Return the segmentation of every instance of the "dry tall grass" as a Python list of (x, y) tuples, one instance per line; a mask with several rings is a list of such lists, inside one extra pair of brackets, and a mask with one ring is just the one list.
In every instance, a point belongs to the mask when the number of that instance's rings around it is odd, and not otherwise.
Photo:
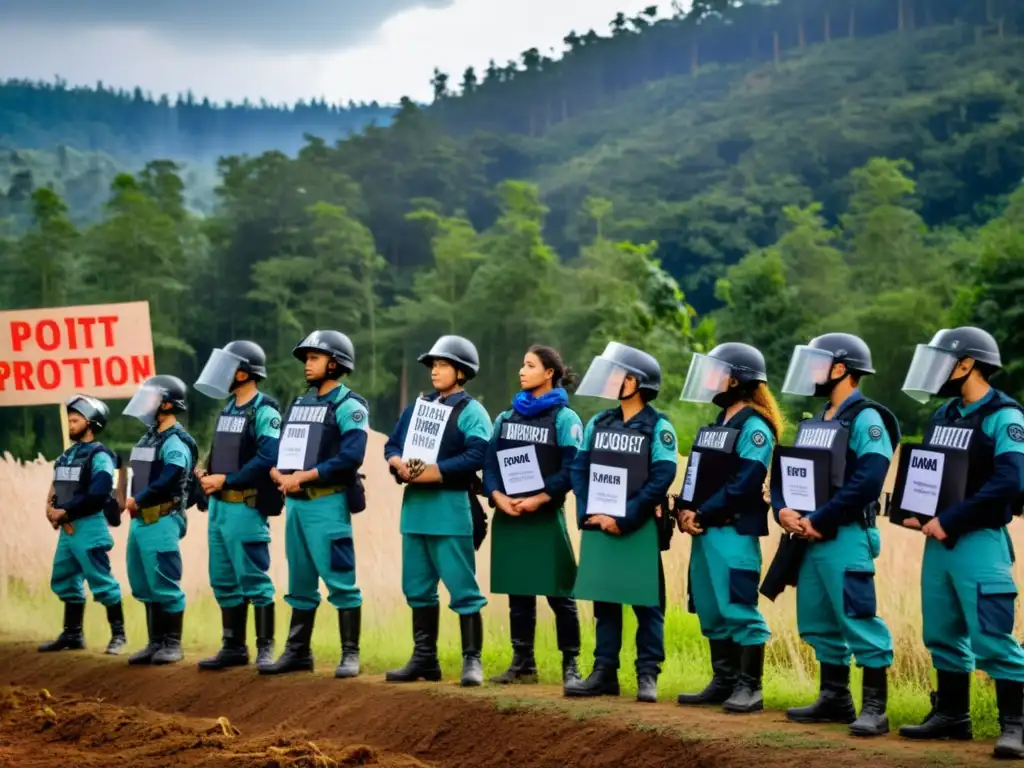
[[(381, 630), (406, 612), (401, 586), (399, 519), (402, 489), (393, 482), (382, 457), (385, 435), (371, 432), (366, 467), (369, 509), (354, 518), (358, 580), (366, 600), (366, 624)], [(42, 459), (22, 464), (6, 454), (0, 462), (0, 604), (6, 599), (9, 580), (16, 579), (38, 594), (46, 595), (56, 536), (43, 517), (43, 502), (51, 480), (52, 464)], [(897, 675), (924, 681), (931, 664), (920, 639), (920, 570), (924, 539), (917, 533), (899, 529), (884, 520), (880, 522), (884, 549), (876, 562), (879, 611), (892, 629), (896, 645)], [(762, 608), (777, 640), (771, 646), (771, 661), (792, 669), (807, 682), (815, 678), (809, 649), (802, 644), (796, 631), (795, 590), (789, 589), (774, 603), (762, 599)], [(190, 596), (208, 595), (206, 516), (193, 509), (189, 516), (189, 531), (182, 548), (185, 563), (183, 584)], [(677, 611), (685, 608), (686, 572), (689, 554), (689, 537), (676, 534), (665, 562), (670, 605)], [(272, 575), (281, 595), (287, 588), (287, 565), (284, 554), (283, 517), (272, 519)], [(128, 525), (113, 530), (116, 546), (111, 558), (117, 577), (127, 586), (124, 552)], [(488, 622), (507, 622), (506, 598), (493, 596)], [(481, 586), (489, 585), (488, 546), (485, 542), (477, 560)], [(778, 528), (772, 522), (772, 534), (763, 541), (764, 568), (768, 566), (778, 541)], [(1017, 521), (1010, 527), (1017, 550), (1024, 553), (1024, 526)], [(1016, 578), (1024, 577), (1024, 564), (1016, 563)], [(574, 543), (578, 545), (578, 534), (570, 523)], [(681, 460), (678, 487), (685, 463)]]

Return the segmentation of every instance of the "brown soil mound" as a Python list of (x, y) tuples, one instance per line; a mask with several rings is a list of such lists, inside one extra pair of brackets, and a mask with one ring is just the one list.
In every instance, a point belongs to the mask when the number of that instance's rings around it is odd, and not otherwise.
[(0, 766), (222, 766), (440, 765), (447, 766), (746, 766), (756, 762), (759, 768), (802, 766), (903, 766), (991, 764), (991, 744), (939, 745), (909, 743), (894, 737), (867, 741), (853, 739), (841, 728), (798, 726), (784, 722), (778, 712), (731, 718), (713, 710), (687, 710), (669, 705), (642, 705), (625, 699), (573, 702), (562, 700), (557, 689), (546, 686), (489, 687), (466, 692), (452, 683), (392, 686), (371, 677), (341, 682), (316, 674), (260, 679), (251, 668), (200, 674), (191, 662), (164, 668), (129, 668), (124, 661), (89, 653), (40, 654), (23, 644), (0, 646), (0, 683), (18, 687), (0, 690)]

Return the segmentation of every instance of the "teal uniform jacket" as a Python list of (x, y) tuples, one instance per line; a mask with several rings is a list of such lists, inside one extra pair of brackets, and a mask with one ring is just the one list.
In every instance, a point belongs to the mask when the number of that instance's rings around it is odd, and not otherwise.
[[(161, 504), (171, 493), (180, 497), (179, 509), (160, 518), (152, 524), (147, 524), (139, 517), (131, 519), (127, 549), (128, 578), (133, 596), (141, 602), (160, 604), (166, 613), (178, 613), (184, 610), (186, 601), (180, 583), (182, 576), (182, 560), (178, 542), (186, 534), (187, 524), (184, 514), (185, 494), (189, 477), (194, 469), (191, 449), (178, 433), (185, 430), (178, 424), (170, 428), (175, 431), (161, 445), (159, 457), (164, 469), (158, 478), (151, 478), (150, 485), (135, 494), (135, 502), (140, 509)], [(139, 446), (152, 443), (158, 433), (152, 428), (140, 441)]]
[[(255, 508), (244, 502), (226, 502), (215, 493), (209, 500), (208, 542), (210, 583), (218, 604), (225, 608), (237, 607), (247, 600), (255, 606), (265, 606), (273, 603), (275, 591), (270, 574), (270, 529), (268, 519)], [(268, 475), (276, 460), (281, 428), (281, 414), (261, 392), (240, 407), (232, 397), (220, 414), (229, 417), (243, 417), (252, 412), (252, 428), (258, 452), (236, 471), (225, 475), (224, 490), (251, 490)]]
[(65, 510), (68, 519), (72, 521), (73, 533), (69, 534), (61, 527), (51, 573), (51, 588), (62, 601), (70, 603), (81, 603), (86, 601), (83, 582), (88, 584), (95, 600), (105, 606), (117, 605), (122, 599), (120, 586), (112, 574), (109, 553), (114, 543), (101, 507), (109, 497), (114, 484), (115, 466), (112, 456), (103, 447), (93, 448), (87, 444), (74, 443), (55, 461), (55, 476), (62, 470), (81, 463), (75, 459), (86, 451), (93, 450), (88, 466), (89, 482), (87, 487), (79, 487), (74, 497), (58, 507)]
[[(819, 663), (834, 666), (849, 666), (852, 654), (859, 666), (871, 668), (891, 667), (893, 656), (891, 633), (877, 611), (874, 561), (880, 553), (881, 541), (877, 528), (864, 522), (864, 509), (880, 498), (894, 449), (885, 421), (877, 408), (867, 407), (858, 413), (850, 424), (845, 483), (831, 498), (806, 517), (826, 540), (811, 542), (800, 568), (797, 583), (798, 628), (801, 636), (814, 650)], [(772, 499), (776, 514), (785, 507), (779, 478), (773, 476)], [(838, 417), (864, 397), (856, 390), (834, 411)]]
[[(323, 580), (328, 590), (328, 602), (338, 610), (354, 609), (362, 606), (362, 595), (356, 584), (356, 563), (351, 516), (346, 495), (342, 490), (316, 499), (286, 497), (286, 554), (289, 566), (289, 587), (285, 599), (292, 608), (298, 610), (315, 610), (320, 603), (319, 580)], [(369, 427), (369, 413), (367, 408), (343, 383), (321, 397), (312, 391), (298, 401), (301, 405), (322, 404), (333, 405), (339, 437), (337, 454), (322, 459), (315, 467), (320, 479), (304, 488), (341, 486), (350, 482), (364, 461)]]
[(751, 413), (742, 424), (735, 444), (736, 468), (721, 489), (699, 506), (696, 520), (705, 532), (693, 538), (689, 571), (690, 591), (703, 634), (711, 640), (731, 640), (742, 646), (763, 645), (770, 637), (770, 632), (758, 608), (758, 588), (762, 566), (759, 536), (767, 534), (767, 506), (763, 499), (763, 489), (776, 443), (774, 431), (758, 413)]
[[(443, 581), (451, 596), (451, 609), (463, 616), (477, 613), (487, 603), (476, 581), (473, 521), (468, 488), (422, 487), (413, 482), (405, 487), (403, 498), (400, 528), (403, 538), (403, 591), (411, 608), (430, 607), (438, 604), (437, 584)], [(483, 468), (488, 443), (492, 435), (492, 422), (484, 407), (466, 393), (460, 391), (442, 400), (434, 396), (436, 402), (457, 408), (465, 400), (454, 427), (445, 433), (441, 446), (452, 445), (451, 454), (438, 458), (437, 465), (443, 478), (465, 481)], [(401, 416), (385, 446), (385, 460), (401, 456), (415, 406), (414, 402)]]
[[(932, 655), (934, 667), (945, 672), (964, 673), (972, 671), (976, 665), (994, 679), (1024, 682), (1024, 652), (1014, 634), (1015, 604), (1018, 591), (1012, 574), (1013, 552), (1006, 526), (1011, 518), (1011, 507), (1024, 489), (1024, 414), (1016, 407), (1005, 407), (987, 415), (981, 422), (981, 433), (990, 441), (993, 461), (989, 478), (963, 501), (938, 513), (938, 521), (950, 539), (943, 543), (931, 537), (926, 539), (921, 580), (924, 642)], [(966, 406), (958, 400), (942, 408), (953, 407), (964, 418), (991, 404), (995, 398), (1009, 398), (992, 388), (983, 399)]]

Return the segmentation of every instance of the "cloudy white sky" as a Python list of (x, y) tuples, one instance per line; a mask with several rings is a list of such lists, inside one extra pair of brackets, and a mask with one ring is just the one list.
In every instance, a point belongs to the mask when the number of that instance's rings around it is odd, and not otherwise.
[[(455, 81), (468, 64), (483, 69), (491, 57), (502, 63), (531, 47), (563, 49), (562, 39), (569, 30), (608, 32), (608, 23), (618, 10), (631, 15), (658, 0), (0, 0), (0, 78), (17, 77), (51, 80), (56, 74), (75, 84), (93, 84), (98, 80), (124, 88), (140, 85), (156, 94), (192, 91), (219, 101), (263, 98), (276, 102), (323, 95), (330, 101), (397, 101), (402, 94), (428, 101), (434, 65), (452, 74)], [(660, 0), (660, 10), (669, 11), (669, 0)]]

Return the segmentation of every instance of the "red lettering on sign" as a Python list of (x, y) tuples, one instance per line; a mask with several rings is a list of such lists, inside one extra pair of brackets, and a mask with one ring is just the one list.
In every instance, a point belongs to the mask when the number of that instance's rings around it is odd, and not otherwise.
[(94, 377), (94, 382), (95, 386), (100, 387), (104, 386), (104, 381), (100, 362), (100, 358), (92, 358), (92, 362)]
[(147, 356), (133, 355), (131, 359), (132, 371), (132, 378), (134, 383), (139, 383), (153, 376), (153, 362), (151, 357)]
[(37, 373), (38, 378), (41, 388), (48, 390), (56, 389), (60, 385), (61, 379), (61, 371), (56, 361), (51, 359), (47, 359), (39, 362)]
[(95, 318), (89, 317), (82, 317), (77, 321), (84, 331), (84, 348), (89, 349), (94, 347), (92, 332), (92, 326), (96, 323)]
[(31, 327), (27, 322), (21, 321), (15, 321), (11, 323), (11, 331), (12, 347), (15, 352), (19, 352), (23, 350), (23, 342), (29, 339), (31, 335)]
[(0, 362), (0, 391), (4, 391), (6, 380), (10, 377), (11, 371), (9, 364), (5, 362)]
[(78, 348), (77, 343), (77, 336), (75, 326), (76, 322), (75, 318), (64, 318), (64, 320), (67, 331), (69, 342), (68, 346), (70, 350), (75, 350)]
[[(36, 327), (35, 335), (38, 346), (45, 351), (53, 351), (60, 345), (61, 339), (59, 325), (53, 320), (48, 319), (40, 322)], [(49, 335), (49, 340), (45, 339)]]
[(115, 386), (120, 386), (126, 383), (128, 378), (128, 368), (124, 359), (119, 356), (112, 356), (106, 360), (106, 364), (105, 368), (108, 381)]
[(73, 367), (73, 378), (75, 387), (81, 389), (85, 387), (83, 370), (84, 366), (88, 364), (88, 358), (66, 358), (61, 361), (62, 365)]
[(104, 327), (105, 345), (108, 347), (113, 347), (114, 343), (113, 324), (117, 322), (119, 318), (116, 316), (103, 316), (96, 318)]
[(14, 366), (15, 389), (18, 390), (24, 389), (31, 390), (35, 388), (31, 380), (32, 367), (30, 363), (25, 361), (15, 361)]

